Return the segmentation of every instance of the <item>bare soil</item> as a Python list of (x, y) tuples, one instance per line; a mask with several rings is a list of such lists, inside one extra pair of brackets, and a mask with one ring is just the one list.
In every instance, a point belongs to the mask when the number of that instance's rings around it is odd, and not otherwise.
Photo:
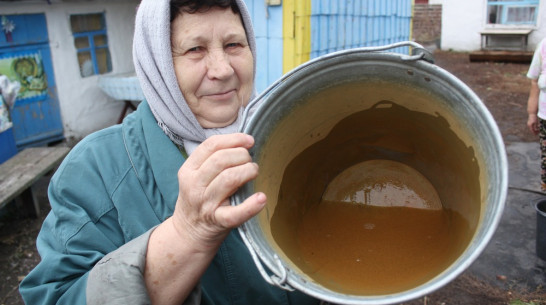
[[(470, 62), (468, 54), (443, 51), (436, 51), (434, 55), (437, 65), (452, 73), (472, 89), (482, 100), (491, 112), (499, 127), (505, 142), (530, 142), (539, 140), (527, 130), (526, 123), (527, 118), (526, 104), (531, 82), (525, 77), (529, 64), (490, 62)], [(39, 191), (43, 214), (37, 218), (21, 217), (17, 212), (17, 207), (9, 206), (0, 211), (0, 305), (19, 305), (23, 303), (17, 289), (20, 281), (40, 260), (35, 247), (35, 240), (43, 220), (50, 208), (45, 195), (49, 175), (39, 181), (36, 187)], [(427, 296), (403, 304), (412, 305), (457, 305), (461, 304), (498, 305), (502, 304), (519, 305), (531, 305), (546, 304), (546, 293), (543, 286), (531, 291), (523, 291), (501, 288), (482, 281), (465, 272), (446, 286)]]
[(529, 142), (538, 141), (538, 137), (531, 134), (526, 127), (527, 117), (527, 102), (531, 82), (526, 76), (530, 64), (494, 62), (470, 62), (468, 53), (462, 53), (442, 51), (434, 51), (435, 64), (443, 68), (460, 79), (476, 93), (492, 114), (501, 132), (505, 143), (516, 142)]

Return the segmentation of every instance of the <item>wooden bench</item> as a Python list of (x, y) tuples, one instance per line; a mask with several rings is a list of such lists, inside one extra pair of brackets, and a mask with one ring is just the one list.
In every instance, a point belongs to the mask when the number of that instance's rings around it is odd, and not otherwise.
[[(506, 29), (498, 28), (496, 29), (488, 29), (480, 32), (481, 36), (481, 46), (482, 50), (513, 50), (526, 51), (528, 43), (528, 35), (533, 31), (530, 29)], [(496, 44), (495, 46), (494, 40), (500, 39), (511, 39), (517, 43), (513, 45), (508, 45)]]
[(38, 217), (40, 213), (39, 203), (33, 190), (33, 186), (36, 181), (59, 165), (70, 149), (67, 147), (36, 147), (34, 148), (26, 148), (0, 165), (0, 208), (2, 208), (11, 201), (16, 200), (24, 210), (25, 214), (30, 214)]

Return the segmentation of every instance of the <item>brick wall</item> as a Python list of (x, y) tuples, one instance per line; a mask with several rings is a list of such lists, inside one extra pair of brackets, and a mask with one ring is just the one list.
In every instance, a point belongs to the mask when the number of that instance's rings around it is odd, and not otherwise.
[(437, 4), (433, 5), (425, 4), (416, 4), (414, 6), (413, 32), (412, 35), (414, 41), (423, 44), (435, 43), (439, 47), (441, 36), (442, 5)]

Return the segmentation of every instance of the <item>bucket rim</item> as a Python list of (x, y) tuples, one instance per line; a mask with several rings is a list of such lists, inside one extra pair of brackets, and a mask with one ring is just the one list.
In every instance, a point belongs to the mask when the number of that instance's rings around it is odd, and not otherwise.
[[(494, 199), (497, 200), (491, 210), (492, 215), (477, 227), (475, 235), (470, 242), (469, 246), (473, 245), (472, 251), (465, 250), (457, 260), (445, 270), (437, 275), (428, 282), (408, 290), (386, 295), (360, 296), (355, 295), (333, 294), (326, 296), (292, 279), (293, 273), (291, 267), (282, 265), (282, 269), (277, 269), (277, 260), (269, 261), (257, 244), (249, 233), (250, 225), (247, 221), (239, 228), (239, 232), (251, 253), (256, 264), (267, 266), (279, 279), (283, 279), (282, 284), (286, 284), (312, 296), (336, 303), (355, 304), (390, 304), (403, 302), (423, 296), (436, 290), (452, 281), (471, 265), (483, 251), (491, 239), (500, 221), (506, 200), (508, 185), (508, 163), (504, 144), (497, 124), (488, 124), (491, 129), (493, 145), (498, 148), (498, 161), (500, 165), (494, 174), (498, 176), (500, 191)], [(361, 48), (335, 52), (314, 59), (301, 66), (297, 67), (267, 89), (262, 95), (258, 96), (256, 100), (267, 99), (271, 93), (283, 88), (283, 84), (293, 79), (297, 80), (298, 76), (316, 65), (322, 65), (326, 61), (332, 60), (346, 55), (357, 56), (364, 55), (372, 59), (383, 58), (387, 61), (407, 61), (407, 55), (395, 53), (379, 53), (374, 51), (372, 55), (368, 50)], [(440, 77), (448, 83), (457, 87), (463, 95), (470, 99), (484, 120), (490, 122), (495, 122), (492, 115), (477, 95), (464, 83), (449, 72), (437, 66), (423, 60), (418, 59), (419, 65), (413, 68), (421, 69)], [(258, 116), (254, 115), (248, 119), (244, 118), (240, 131), (247, 133), (251, 132)], [(232, 198), (232, 204), (236, 205), (240, 196), (239, 190)], [(268, 103), (263, 103), (256, 109), (255, 114), (261, 113)], [(481, 241), (474, 246), (474, 240)], [(290, 276), (285, 276), (287, 271)]]
[[(533, 204), (535, 209), (537, 213), (538, 215), (539, 213), (542, 217), (546, 217), (546, 197), (539, 199), (534, 201)], [(544, 205), (544, 209), (543, 210), (539, 208), (539, 204), (540, 205), (542, 204)]]

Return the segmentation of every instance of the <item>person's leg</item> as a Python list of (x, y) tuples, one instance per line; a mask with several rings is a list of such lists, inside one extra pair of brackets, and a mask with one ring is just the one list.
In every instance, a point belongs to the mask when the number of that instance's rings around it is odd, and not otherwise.
[(539, 118), (540, 131), (539, 134), (540, 143), (541, 157), (541, 187), (542, 191), (546, 191), (546, 120), (541, 119)]

